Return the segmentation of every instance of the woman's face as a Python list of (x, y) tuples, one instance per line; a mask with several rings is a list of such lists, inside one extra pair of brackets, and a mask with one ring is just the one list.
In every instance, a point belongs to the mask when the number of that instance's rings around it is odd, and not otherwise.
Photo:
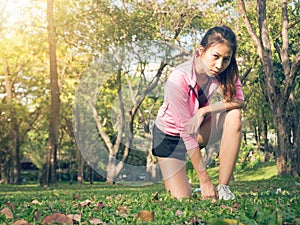
[(223, 43), (218, 43), (220, 44), (213, 45), (210, 47), (205, 51), (204, 51), (203, 47), (200, 46), (199, 51), (199, 57), (204, 65), (205, 65), (205, 69), (204, 67), (205, 72), (208, 76), (212, 77), (216, 76), (224, 71), (229, 65), (231, 61), (232, 55), (232, 50), (228, 45)]

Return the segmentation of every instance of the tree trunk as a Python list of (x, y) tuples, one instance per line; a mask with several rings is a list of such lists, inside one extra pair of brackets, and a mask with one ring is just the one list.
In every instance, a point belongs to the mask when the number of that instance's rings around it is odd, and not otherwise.
[(151, 182), (157, 182), (161, 180), (162, 179), (161, 177), (160, 170), (157, 162), (156, 164), (153, 160), (151, 153), (149, 152), (147, 157), (146, 172), (146, 181)]
[[(278, 129), (278, 148), (276, 156), (277, 166), (278, 171), (278, 175), (289, 175), (287, 165), (287, 149), (289, 149), (289, 146), (286, 144), (287, 142), (288, 135), (286, 134), (285, 129)], [(283, 125), (281, 120), (278, 125), (277, 123), (277, 126), (283, 128)]]
[(260, 130), (258, 126), (255, 126), (254, 129), (255, 138), (256, 144), (258, 151), (260, 148)]
[(115, 155), (110, 153), (108, 162), (107, 167), (106, 184), (110, 185), (114, 184), (116, 179), (124, 165), (124, 163), (125, 162), (121, 161), (118, 162)]
[(90, 184), (94, 184), (94, 170), (90, 165), (88, 168), (88, 172), (89, 180)]
[(20, 150), (19, 141), (19, 130), (17, 118), (13, 102), (13, 96), (14, 82), (12, 79), (11, 80), (9, 67), (6, 61), (4, 59), (4, 71), (5, 79), (6, 101), (9, 106), (10, 106), (11, 110), (9, 111), (11, 120), (11, 125), (9, 133), (10, 140), (12, 141), (12, 145), (10, 153), (11, 159), (11, 163), (6, 165), (6, 167), (10, 167), (11, 175), (10, 180), (9, 178), (8, 183), (20, 184), (20, 173), (21, 168), (20, 163), (20, 157), (19, 148)]
[(292, 128), (291, 136), (292, 142), (292, 151), (294, 152), (290, 153), (294, 156), (292, 164), (294, 166), (293, 170), (294, 170), (293, 174), (295, 175), (293, 176), (300, 176), (300, 116), (299, 118), (300, 115), (297, 109), (297, 103), (293, 94), (291, 94), (290, 97), (289, 105), (289, 109), (291, 113), (292, 116), (291, 116), (289, 121)]
[(273, 121), (275, 127), (278, 135), (278, 150), (276, 155), (277, 159), (278, 175), (292, 175), (297, 171), (295, 171), (299, 166), (294, 163), (299, 161), (293, 159), (300, 156), (293, 156), (298, 150), (295, 151), (294, 147), (291, 142), (290, 135), (292, 128), (288, 120), (290, 113), (287, 108), (291, 92), (295, 84), (296, 76), (300, 62), (300, 52), (294, 55), (292, 64), (290, 61), (290, 48), (294, 47), (289, 45), (289, 40), (288, 31), (289, 27), (288, 14), (288, 0), (282, 0), (282, 25), (281, 29), (282, 47), (281, 51), (279, 52), (283, 69), (284, 77), (284, 81), (283, 79), (284, 86), (282, 87), (276, 78), (274, 65), (273, 62), (272, 51), (270, 37), (270, 32), (268, 26), (266, 0), (257, 0), (257, 18), (259, 29), (259, 35), (256, 34), (249, 18), (247, 14), (244, 0), (238, 0), (239, 10), (245, 23), (247, 30), (253, 41), (262, 64), (267, 89), (268, 101), (270, 105), (272, 113)]
[[(18, 125), (16, 121), (13, 121), (12, 139), (13, 143), (12, 150), (12, 167), (13, 183), (16, 184), (20, 184), (21, 182), (21, 171), (20, 156), (20, 152), (19, 133), (19, 129)], [(13, 119), (16, 120), (16, 119), (17, 118)]]
[(267, 119), (265, 115), (265, 111), (263, 110), (262, 109), (263, 127), (263, 131), (262, 135), (263, 133), (264, 149), (264, 160), (265, 162), (269, 161), (269, 151), (268, 134), (268, 126)]
[(83, 184), (84, 182), (84, 164), (85, 162), (79, 150), (77, 151), (77, 155), (78, 171), (77, 180), (79, 184)]
[(300, 120), (299, 118), (297, 125), (297, 132), (295, 134), (296, 139), (295, 140), (296, 157), (296, 161), (295, 164), (297, 165), (296, 169), (297, 173), (297, 176), (300, 176)]
[(8, 179), (7, 172), (8, 168), (7, 168), (9, 164), (8, 157), (10, 156), (7, 154), (4, 153), (6, 152), (1, 152), (1, 154), (0, 161), (1, 159), (0, 166), (0, 184), (8, 184)]
[(47, 145), (45, 180), (44, 184), (47, 185), (56, 184), (56, 163), (57, 145), (59, 124), (60, 96), (58, 82), (57, 64), (56, 53), (56, 37), (54, 20), (53, 7), (53, 0), (47, 0), (47, 10), (48, 32), (49, 53), (50, 67), (50, 79), (51, 99), (50, 122), (49, 137)]

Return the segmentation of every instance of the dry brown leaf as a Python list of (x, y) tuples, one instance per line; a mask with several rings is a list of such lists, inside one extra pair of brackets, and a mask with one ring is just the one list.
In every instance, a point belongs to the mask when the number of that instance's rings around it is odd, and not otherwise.
[(96, 206), (97, 210), (98, 211), (102, 210), (105, 206), (105, 203), (103, 202), (97, 202)]
[(13, 210), (15, 209), (15, 205), (8, 201), (8, 202), (5, 203), (5, 207), (6, 206)]
[(128, 212), (127, 208), (120, 205), (118, 205), (117, 208), (117, 210), (124, 213), (128, 213)]
[(140, 211), (137, 215), (137, 217), (141, 219), (141, 220), (145, 222), (150, 221), (154, 221), (154, 212), (151, 212), (147, 210), (144, 210)]
[(198, 225), (199, 223), (196, 216), (195, 216), (191, 219), (191, 223), (194, 225)]
[(90, 219), (89, 222), (92, 224), (103, 224), (103, 221), (97, 218), (92, 218), (94, 219)]
[(113, 198), (118, 201), (121, 201), (123, 198), (124, 197), (120, 194), (117, 195)]
[(6, 219), (13, 218), (13, 214), (11, 210), (12, 209), (5, 207), (7, 208), (3, 208), (0, 213), (5, 215), (6, 217)]
[(218, 201), (214, 198), (212, 198), (211, 202), (214, 203), (216, 203)]
[(40, 205), (43, 203), (41, 203), (37, 200), (36, 199), (32, 201), (31, 204), (35, 204)]
[(184, 213), (180, 210), (177, 210), (175, 214), (176, 216), (180, 216)]
[(234, 212), (238, 210), (239, 206), (239, 204), (235, 205), (232, 207), (223, 205), (219, 206), (223, 209), (227, 209), (231, 211), (232, 212)]
[(58, 213), (54, 213), (54, 214), (43, 217), (45, 218), (42, 220), (42, 224), (51, 224), (55, 223), (68, 224), (73, 225), (73, 220), (67, 216), (63, 214)]
[(73, 194), (73, 200), (77, 200), (81, 198), (80, 194)]
[(109, 203), (113, 203), (114, 201), (112, 197), (113, 196), (108, 196), (105, 198), (111, 202)]
[(128, 213), (127, 207), (124, 207), (120, 205), (118, 206), (117, 207), (117, 213), (116, 211), (117, 215), (124, 217), (125, 217), (129, 214)]
[(29, 221), (23, 220), (18, 220), (14, 222), (13, 221), (12, 225), (29, 225), (31, 224), (27, 222)]
[(79, 203), (80, 206), (82, 207), (86, 206), (90, 206), (91, 202), (90, 200), (86, 200), (84, 201)]
[(40, 218), (40, 212), (36, 209), (34, 213), (34, 221), (38, 221)]
[(67, 215), (68, 217), (77, 222), (80, 222), (81, 220), (81, 215), (79, 214), (71, 214)]

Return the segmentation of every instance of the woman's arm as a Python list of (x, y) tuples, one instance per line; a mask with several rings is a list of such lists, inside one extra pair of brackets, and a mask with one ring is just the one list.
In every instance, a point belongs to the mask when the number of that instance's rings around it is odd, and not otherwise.
[(197, 148), (191, 150), (187, 150), (187, 153), (191, 161), (196, 172), (200, 183), (201, 189), (201, 194), (203, 199), (212, 198), (216, 198), (216, 190), (214, 184), (212, 183), (206, 170), (206, 167), (204, 163), (203, 164), (202, 155), (200, 150), (197, 146)]
[(234, 98), (232, 101), (228, 102), (221, 101), (211, 104), (208, 105), (199, 109), (197, 113), (200, 111), (200, 113), (204, 116), (206, 116), (212, 113), (217, 113), (222, 112), (229, 111), (233, 109), (239, 109), (244, 107), (244, 100), (238, 99), (239, 98)]
[(189, 134), (194, 135), (192, 134), (197, 134), (199, 131), (199, 129), (204, 120), (206, 116), (210, 115), (212, 113), (218, 113), (228, 111), (234, 109), (239, 109), (244, 107), (244, 100), (238, 99), (239, 98), (234, 98), (231, 102), (227, 102), (221, 101), (211, 104), (210, 104), (199, 109), (198, 110), (192, 118), (188, 121), (187, 126), (187, 130)]

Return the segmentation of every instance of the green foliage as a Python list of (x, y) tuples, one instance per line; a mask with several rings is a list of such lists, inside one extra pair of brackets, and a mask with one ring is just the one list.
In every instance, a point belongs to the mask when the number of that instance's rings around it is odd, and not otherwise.
[(52, 188), (43, 188), (33, 185), (14, 186), (8, 185), (0, 185), (0, 209), (10, 208), (13, 214), (13, 218), (7, 220), (0, 213), (0, 220), (9, 224), (14, 220), (23, 219), (33, 223), (40, 223), (45, 216), (58, 212), (65, 215), (79, 215), (80, 219), (79, 223), (83, 223), (95, 218), (102, 220), (103, 223), (110, 224), (144, 224), (138, 215), (143, 209), (154, 213), (154, 221), (150, 224), (213, 224), (219, 220), (247, 224), (296, 224), (300, 216), (300, 200), (298, 180), (289, 178), (274, 178), (266, 180), (256, 181), (233, 182), (231, 186), (237, 198), (233, 201), (222, 201), (200, 200), (200, 194), (194, 194), (192, 198), (179, 201), (172, 198), (166, 193), (162, 184), (158, 184), (141, 187), (116, 185), (117, 186), (106, 186), (102, 184), (88, 185), (83, 186), (62, 184)]
[[(253, 128), (263, 128), (263, 122), (267, 123), (269, 129), (273, 128), (270, 109), (266, 98), (265, 83), (254, 46), (239, 15), (236, 1), (228, 1), (224, 0), (216, 1), (177, 1), (173, 0), (159, 1), (130, 1), (91, 0), (77, 1), (55, 0), (55, 7), (58, 67), (61, 96), (59, 152), (61, 158), (75, 157), (76, 147), (72, 122), (74, 118), (91, 124), (95, 122), (84, 116), (84, 109), (76, 115), (71, 114), (79, 81), (84, 75), (91, 62), (112, 48), (144, 40), (159, 40), (166, 41), (186, 50), (193, 50), (199, 43), (203, 31), (212, 26), (226, 24), (232, 27), (237, 34), (239, 45), (238, 53), (239, 65), (241, 76), (248, 68), (253, 68), (246, 80), (243, 89), (246, 100), (246, 107), (243, 113), (243, 126), (247, 132), (253, 132)], [(47, 2), (33, 0), (27, 6), (18, 10), (22, 13), (14, 13), (6, 18), (5, 14), (1, 14), (0, 23), (0, 57), (4, 64), (0, 68), (0, 91), (1, 97), (0, 116), (0, 146), (1, 157), (8, 156), (12, 147), (11, 130), (11, 116), (19, 125), (21, 158), (30, 159), (38, 168), (42, 168), (49, 126), (49, 105), (50, 101), (48, 72), (49, 73), (45, 7)], [(98, 114), (105, 125), (105, 131), (114, 143), (117, 121), (109, 121), (117, 95), (116, 78), (112, 76), (99, 92), (99, 101), (97, 106)], [(160, 84), (153, 93), (147, 96), (140, 107), (139, 115), (135, 117), (133, 133), (138, 137), (142, 136), (153, 118), (162, 101), (164, 79), (161, 79)], [(289, 5), (289, 36), (291, 61), (300, 48), (299, 41), (299, 2), (293, 0)], [(282, 42), (279, 31), (281, 14), (278, 0), (267, 2), (267, 17), (270, 22), (269, 29), (273, 51), (275, 44), (282, 48)], [(257, 166), (262, 156), (260, 151), (256, 151), (250, 146), (243, 146), (237, 166), (237, 172)], [(9, 69), (8, 78), (14, 83), (12, 103), (7, 103), (2, 94), (6, 93), (4, 74), (6, 73), (4, 63)], [(283, 86), (283, 73), (278, 53), (273, 54), (277, 81)], [(246, 1), (247, 10), (251, 21), (256, 21), (256, 3), (252, 1)], [(299, 111), (300, 78), (298, 73), (293, 92), (296, 104), (296, 111)], [(145, 163), (144, 153), (132, 154), (130, 160)], [(131, 74), (133, 88), (138, 91), (140, 79)], [(254, 151), (254, 161), (244, 160), (249, 151)], [(99, 73), (95, 78), (106, 77), (106, 73)], [(95, 132), (92, 139), (96, 141), (99, 134)], [(189, 176), (194, 177), (192, 170), (188, 170)], [(258, 31), (257, 23), (253, 23), (255, 31)], [(122, 82), (124, 88), (126, 82), (124, 76)], [(94, 147), (90, 143), (82, 145)], [(8, 21), (13, 18), (14, 24)], [(83, 132), (82, 137), (89, 133)], [(1, 7), (1, 13), (6, 11)], [(142, 142), (136, 138), (135, 142)], [(1, 160), (7, 162), (6, 157)]]

